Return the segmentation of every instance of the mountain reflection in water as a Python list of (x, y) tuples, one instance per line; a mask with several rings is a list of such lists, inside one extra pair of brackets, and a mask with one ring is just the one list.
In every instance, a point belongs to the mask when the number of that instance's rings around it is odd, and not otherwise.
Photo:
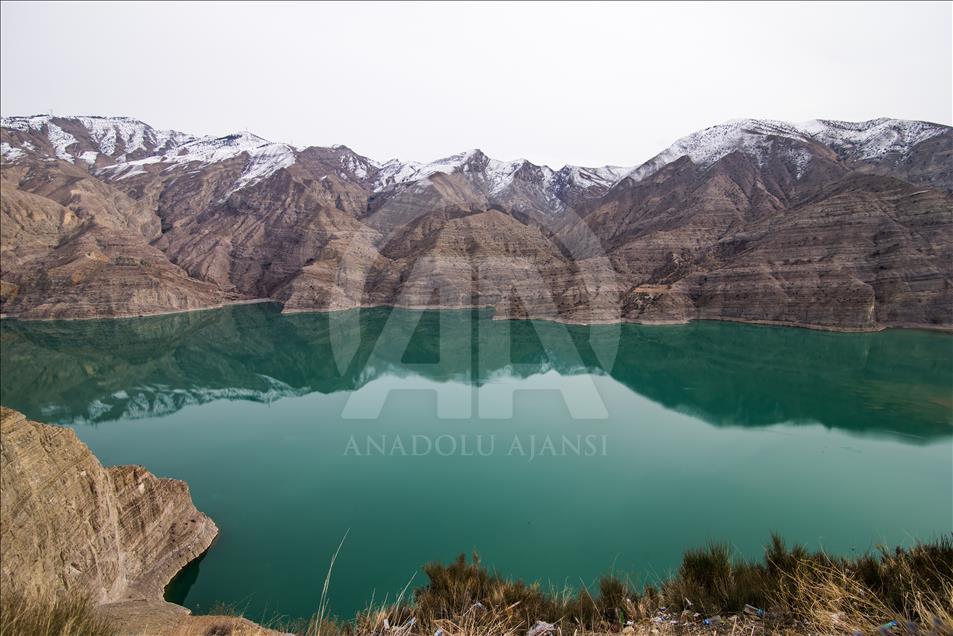
[[(493, 321), (488, 311), (466, 310), (426, 311), (380, 308), (357, 310), (343, 314), (312, 313), (282, 314), (276, 305), (262, 304), (138, 319), (44, 322), (2, 321), (2, 402), (37, 419), (59, 423), (101, 422), (169, 414), (189, 405), (220, 399), (271, 402), (287, 396), (355, 390), (385, 376), (419, 376), (441, 383), (460, 383), (478, 387), (502, 377), (525, 378), (552, 370), (564, 377), (582, 374), (609, 375), (632, 391), (673, 410), (688, 413), (716, 426), (763, 426), (780, 423), (817, 423), (842, 430), (895, 435), (916, 443), (952, 434), (953, 338), (946, 334), (894, 330), (876, 333), (833, 333), (787, 328), (712, 322), (665, 326), (621, 325), (580, 326), (534, 321)], [(508, 343), (508, 351), (499, 352), (501, 342)]]

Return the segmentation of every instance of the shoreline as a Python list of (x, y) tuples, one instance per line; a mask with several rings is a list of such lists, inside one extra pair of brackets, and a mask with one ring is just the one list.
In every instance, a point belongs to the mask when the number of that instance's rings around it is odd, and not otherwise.
[[(720, 322), (801, 329), (837, 333), (875, 333), (888, 330), (906, 330), (953, 334), (953, 323), (946, 325), (932, 325), (909, 323), (877, 325), (869, 328), (826, 325), (793, 321), (780, 321), (723, 317), (719, 318), (692, 318), (648, 321), (627, 319), (611, 320), (576, 320), (559, 317), (520, 317), (498, 316), (494, 313), (492, 320), (535, 321), (584, 326), (640, 325), (649, 326), (669, 326), (686, 325), (693, 322)], [(286, 309), (281, 301), (269, 298), (255, 298), (231, 301), (209, 306), (149, 312), (123, 313), (108, 315), (61, 317), (22, 317), (15, 314), (0, 313), (0, 320), (14, 320), (24, 322), (86, 321), (97, 320), (123, 320), (211, 311), (236, 306), (258, 304), (273, 304), (281, 306), (280, 313), (289, 315), (298, 314), (328, 314), (363, 309), (386, 308), (421, 311), (456, 311), (470, 309), (493, 309), (493, 305), (451, 305), (443, 306), (421, 305), (405, 305), (385, 303), (356, 304), (352, 306), (327, 309), (294, 308)]]
[(259, 298), (257, 299), (244, 299), (200, 307), (182, 309), (162, 310), (150, 312), (121, 313), (109, 315), (41, 317), (22, 317), (14, 314), (0, 313), (0, 320), (14, 320), (25, 322), (87, 321), (96, 320), (121, 320), (183, 314), (217, 310), (233, 306), (270, 303), (281, 304), (269, 298)]

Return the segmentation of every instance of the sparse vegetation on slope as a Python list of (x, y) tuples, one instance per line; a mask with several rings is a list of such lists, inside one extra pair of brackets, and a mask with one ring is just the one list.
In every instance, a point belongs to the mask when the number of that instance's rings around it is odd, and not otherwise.
[(94, 605), (81, 597), (72, 596), (63, 598), (28, 596), (4, 589), (0, 597), (0, 636), (115, 636), (118, 632), (107, 618), (98, 613)]
[[(809, 552), (801, 546), (787, 547), (780, 537), (773, 536), (760, 563), (737, 559), (725, 543), (687, 551), (678, 572), (658, 586), (636, 586), (611, 574), (600, 579), (597, 589), (546, 591), (537, 585), (506, 579), (488, 570), (475, 554), (469, 561), (463, 554), (450, 564), (430, 563), (423, 567), (429, 583), (391, 605), (372, 606), (350, 621), (327, 618), (326, 607), (309, 621), (269, 626), (307, 636), (433, 636), (533, 636), (581, 634), (718, 633), (771, 634), (953, 634), (953, 535), (913, 546), (849, 559)], [(118, 632), (90, 603), (78, 598), (33, 598), (3, 589), (0, 635), (103, 636)]]
[(737, 558), (725, 543), (687, 551), (676, 574), (657, 586), (639, 587), (611, 574), (600, 579), (597, 589), (546, 591), (538, 585), (505, 579), (484, 567), (476, 554), (469, 561), (463, 554), (449, 564), (431, 563), (423, 567), (429, 581), (406, 602), (368, 608), (352, 621), (313, 620), (302, 627), (282, 626), (308, 636), (391, 634), (406, 636), (460, 636), (679, 633), (726, 633), (853, 634), (953, 634), (953, 536), (914, 546), (847, 559), (795, 546), (789, 548), (779, 536), (773, 536), (760, 563)]

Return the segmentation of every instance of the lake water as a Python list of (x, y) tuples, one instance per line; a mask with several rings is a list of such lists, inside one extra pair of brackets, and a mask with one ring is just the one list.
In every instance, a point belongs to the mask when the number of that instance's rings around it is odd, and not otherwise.
[(202, 613), (223, 602), (256, 617), (310, 615), (316, 608), (330, 557), (347, 532), (331, 581), (331, 609), (348, 616), (372, 599), (392, 598), (406, 583), (425, 584), (420, 565), (475, 550), (498, 572), (559, 587), (586, 585), (611, 568), (638, 581), (658, 579), (677, 567), (683, 550), (717, 539), (730, 542), (742, 556), (759, 557), (770, 532), (845, 556), (883, 543), (906, 545), (953, 531), (953, 336), (913, 331), (848, 334), (712, 322), (672, 326), (569, 326), (543, 322), (493, 321), (487, 312), (377, 309), (339, 313), (283, 315), (272, 305), (251, 305), (187, 314), (125, 320), (23, 323), (5, 320), (2, 324), (2, 402), (38, 420), (70, 425), (106, 465), (133, 463), (188, 482), (195, 502), (222, 530), (206, 557), (186, 569), (169, 590), (169, 597)]

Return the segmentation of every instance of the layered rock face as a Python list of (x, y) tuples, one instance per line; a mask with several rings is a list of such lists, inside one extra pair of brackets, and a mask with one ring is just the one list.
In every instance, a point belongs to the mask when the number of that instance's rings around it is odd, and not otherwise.
[(723, 319), (866, 331), (895, 325), (951, 329), (953, 319), (953, 129), (936, 124), (884, 119), (861, 122), (814, 121), (801, 124), (756, 120), (735, 121), (691, 134), (640, 166), (552, 169), (522, 160), (497, 162), (476, 149), (426, 164), (395, 161), (378, 163), (343, 147), (298, 149), (244, 133), (214, 139), (158, 130), (126, 118), (59, 117), (4, 118), (2, 133), (2, 313), (23, 318), (122, 316), (192, 309), (263, 297), (281, 302), (288, 311), (326, 310), (378, 304), (437, 307), (492, 306), (500, 316), (550, 318), (582, 322)]
[[(18, 412), (0, 406), (0, 579), (5, 594), (14, 592), (47, 598), (51, 595), (77, 594), (105, 607), (123, 633), (138, 634), (202, 633), (197, 625), (231, 624), (232, 618), (203, 617), (193, 625), (188, 610), (162, 601), (164, 587), (181, 568), (207, 549), (219, 531), (213, 521), (194, 507), (187, 485), (179, 480), (159, 479), (140, 466), (104, 467), (70, 429), (30, 421)], [(247, 621), (235, 620), (235, 624), (253, 634), (258, 628)]]
[(140, 466), (102, 467), (94, 455), (76, 437), (72, 430), (29, 421), (20, 413), (3, 407), (0, 416), (2, 431), (2, 511), (0, 527), (3, 581), (16, 589), (38, 593), (50, 590), (79, 591), (99, 603), (136, 599), (161, 598), (165, 585), (183, 566), (207, 549), (218, 532), (215, 523), (193, 506), (186, 483), (177, 480), (159, 479)]

